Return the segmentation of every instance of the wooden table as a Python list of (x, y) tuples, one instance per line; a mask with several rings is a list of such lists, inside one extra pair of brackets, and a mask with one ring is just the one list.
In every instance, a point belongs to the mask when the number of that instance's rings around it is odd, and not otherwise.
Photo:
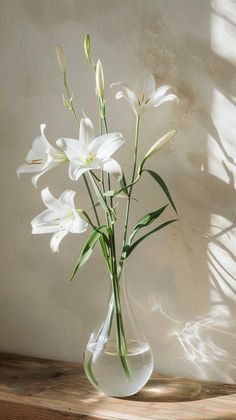
[(14, 355), (0, 354), (0, 419), (5, 420), (27, 419), (31, 420), (94, 419), (144, 420), (155, 419), (167, 420), (197, 419), (236, 419), (236, 385), (230, 385), (176, 377), (169, 377), (161, 375), (154, 375), (144, 389), (134, 396), (122, 399), (107, 397), (94, 390), (87, 380), (80, 364), (69, 363), (39, 359)]

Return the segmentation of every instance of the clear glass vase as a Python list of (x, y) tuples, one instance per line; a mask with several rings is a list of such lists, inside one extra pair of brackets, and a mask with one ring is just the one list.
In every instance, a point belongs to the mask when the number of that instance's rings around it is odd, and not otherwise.
[(152, 352), (149, 344), (138, 324), (129, 303), (125, 274), (123, 274), (119, 280), (112, 279), (109, 299), (103, 320), (91, 335), (84, 356), (84, 368), (87, 376), (92, 385), (100, 391), (110, 396), (119, 397), (124, 397), (132, 395), (141, 390), (151, 376), (153, 369), (153, 361)]

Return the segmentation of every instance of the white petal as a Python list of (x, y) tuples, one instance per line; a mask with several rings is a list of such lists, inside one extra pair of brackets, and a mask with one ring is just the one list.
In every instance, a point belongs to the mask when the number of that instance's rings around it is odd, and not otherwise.
[(82, 166), (78, 165), (78, 161), (75, 159), (70, 161), (69, 170), (69, 176), (71, 180), (76, 181), (77, 181), (82, 174), (91, 169), (91, 167), (87, 166)]
[(43, 159), (43, 160), (47, 157), (47, 153), (46, 152), (49, 145), (50, 147), (50, 145), (45, 136), (44, 131), (44, 130), (46, 126), (45, 124), (41, 124), (40, 127), (41, 135), (35, 138), (35, 140), (33, 141), (31, 150), (28, 153), (26, 157), (26, 161), (29, 162), (35, 159)]
[(65, 153), (69, 160), (76, 158), (83, 162), (87, 155), (87, 149), (86, 151), (83, 145), (81, 145), (80, 141), (76, 139), (66, 138), (61, 138), (56, 141), (56, 143)]
[(45, 123), (41, 123), (40, 126), (40, 128), (41, 136), (46, 138), (45, 135), (44, 131), (46, 127), (46, 124)]
[(48, 209), (53, 209), (54, 207), (58, 205), (58, 201), (50, 192), (48, 187), (47, 187), (41, 191), (41, 196), (42, 200), (46, 207), (50, 208)]
[(119, 88), (119, 90), (116, 95), (116, 99), (124, 98), (130, 102), (133, 103), (137, 103), (138, 101), (138, 99), (135, 94), (130, 88), (128, 85), (123, 82), (119, 81), (121, 82), (118, 82), (111, 84), (110, 88), (116, 87), (114, 88)]
[(35, 153), (37, 152), (36, 147), (40, 148), (42, 149), (43, 147), (49, 157), (50, 156), (53, 159), (51, 160), (57, 159), (61, 159), (65, 158), (65, 157), (64, 153), (63, 153), (50, 144), (47, 139), (45, 135), (44, 131), (46, 127), (46, 124), (41, 124), (40, 127), (41, 135), (40, 140), (41, 138), (41, 142), (36, 144), (35, 147)]
[(171, 89), (173, 88), (169, 85), (163, 85), (161, 86), (153, 93), (152, 98), (153, 99), (161, 98), (162, 97)]
[(45, 169), (45, 170), (32, 177), (32, 181), (31, 181), (33, 186), (36, 188), (37, 188), (37, 184), (38, 180), (41, 176), (42, 175), (49, 170), (47, 169)]
[(40, 164), (35, 165), (37, 164), (28, 165), (30, 164), (23, 164), (18, 167), (16, 171), (18, 177), (19, 177), (21, 173), (31, 173), (38, 172), (40, 171), (40, 167), (43, 167), (44, 165), (45, 164), (38, 165)]
[(49, 162), (47, 166), (46, 166), (44, 170), (40, 171), (40, 173), (37, 173), (39, 174), (33, 176), (32, 179), (32, 185), (36, 188), (37, 188), (37, 184), (38, 180), (41, 176), (42, 175), (51, 169), (59, 165), (62, 162), (56, 162), (53, 161)]
[(96, 156), (96, 158), (101, 160), (106, 159), (113, 155), (119, 148), (124, 142), (123, 138), (121, 133), (109, 133), (94, 139), (89, 148), (89, 151)]
[(44, 130), (46, 126), (45, 124), (41, 124), (40, 127), (41, 132), (41, 136), (37, 137), (33, 142), (32, 147), (25, 158), (27, 163), (22, 165), (17, 168), (17, 177), (22, 173), (37, 173), (37, 175), (32, 178), (32, 183), (36, 188), (38, 178), (44, 173), (48, 170), (51, 169), (61, 163), (66, 159), (65, 154), (53, 147), (47, 140), (44, 133)]
[(87, 150), (89, 144), (91, 140), (93, 140), (95, 136), (94, 131), (93, 125), (90, 119), (88, 118), (82, 118), (80, 124), (80, 129), (79, 138), (80, 144), (83, 150)]
[(104, 171), (115, 176), (118, 180), (120, 180), (122, 176), (122, 170), (118, 162), (114, 159), (109, 159), (103, 163), (102, 168)]
[(32, 234), (44, 234), (53, 233), (58, 231), (58, 226), (52, 225), (40, 224), (42, 225), (35, 225), (32, 229)]
[(143, 95), (146, 100), (152, 97), (155, 92), (155, 80), (154, 76), (150, 73), (146, 72), (142, 72), (144, 73), (141, 73), (136, 83), (135, 88), (136, 97), (141, 98)]
[(58, 231), (60, 229), (59, 225), (55, 223), (55, 215), (49, 210), (45, 210), (45, 211), (35, 217), (31, 222), (32, 230), (32, 234), (37, 234), (50, 233)]
[(88, 150), (92, 155), (97, 156), (99, 149), (103, 146), (107, 144), (107, 142), (111, 141), (111, 139), (117, 140), (116, 139), (121, 137), (122, 135), (119, 133), (108, 133), (95, 138), (91, 143)]
[(35, 137), (37, 138), (33, 141), (32, 148), (28, 153), (26, 157), (26, 161), (30, 163), (34, 160), (43, 160), (42, 164), (31, 164), (33, 170), (31, 171), (33, 172), (35, 167), (36, 172), (42, 170), (47, 166), (48, 162), (49, 161), (57, 159), (63, 159), (65, 155), (60, 151), (50, 144), (46, 138), (45, 133), (44, 135), (44, 130), (46, 126), (45, 124), (41, 124), (40, 127), (41, 132), (41, 136)]
[(165, 97), (158, 99), (160, 100), (155, 100), (155, 102), (153, 102), (153, 106), (156, 107), (160, 106), (162, 103), (167, 102), (174, 102), (178, 103), (179, 101), (178, 97), (177, 96), (173, 94), (168, 94), (170, 95), (164, 96)]
[[(159, 103), (159, 100), (164, 98), (165, 97), (172, 96), (170, 95), (166, 95), (169, 90), (173, 88), (169, 85), (162, 85), (164, 86), (160, 86), (156, 91), (149, 102), (148, 101), (148, 105), (150, 104), (154, 106), (155, 106), (156, 103)], [(173, 99), (174, 101), (178, 101), (178, 99), (176, 95), (173, 95), (174, 98)]]
[(86, 231), (88, 227), (88, 223), (82, 218), (81, 218), (77, 212), (75, 213), (74, 214), (74, 219), (71, 225), (70, 230), (71, 233), (82, 233)]
[[(37, 228), (38, 229), (48, 227), (48, 229), (52, 229), (49, 231), (54, 232), (60, 229), (60, 225), (63, 224), (65, 217), (68, 213), (68, 209), (64, 209), (58, 207), (58, 209), (54, 211), (50, 210), (46, 210), (34, 218), (31, 223), (34, 231), (33, 233), (41, 233), (39, 232), (35, 232)], [(68, 218), (67, 221), (68, 223)]]
[(53, 252), (58, 252), (59, 250), (59, 245), (61, 241), (69, 232), (69, 228), (65, 229), (64, 229), (57, 232), (53, 235), (50, 241), (50, 246)]
[(74, 199), (76, 192), (71, 190), (67, 190), (63, 192), (59, 198), (59, 202), (63, 204), (61, 205), (66, 205), (70, 207), (71, 209), (75, 209), (74, 203)]

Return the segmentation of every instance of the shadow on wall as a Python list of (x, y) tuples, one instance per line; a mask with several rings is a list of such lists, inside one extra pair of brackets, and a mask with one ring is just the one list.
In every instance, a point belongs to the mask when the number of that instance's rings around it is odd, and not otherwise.
[[(169, 67), (169, 82), (178, 86), (178, 92), (181, 102), (173, 119), (179, 132), (178, 139), (171, 148), (177, 161), (171, 158), (174, 169), (170, 169), (176, 180), (177, 201), (181, 221), (174, 227), (176, 235), (169, 238), (175, 241), (176, 247), (165, 245), (165, 252), (157, 249), (165, 261), (165, 253), (175, 253), (180, 261), (176, 272), (167, 264), (161, 263), (160, 278), (149, 281), (147, 288), (152, 290), (145, 304), (141, 303), (136, 298), (136, 305), (144, 315), (146, 330), (152, 345), (157, 369), (163, 373), (180, 374), (183, 370), (196, 377), (232, 382), (236, 381), (236, 360), (235, 353), (236, 331), (236, 309), (235, 305), (236, 287), (235, 254), (233, 248), (235, 229), (235, 216), (233, 198), (235, 194), (235, 158), (228, 149), (228, 142), (232, 143), (236, 139), (221, 136), (211, 116), (215, 89), (235, 107), (236, 65), (212, 51), (211, 46), (210, 32), (208, 45), (195, 37), (183, 38), (180, 46), (173, 38), (167, 44), (164, 25), (160, 25), (160, 17), (158, 13), (159, 28), (155, 25), (157, 15), (146, 13), (143, 22), (144, 47), (140, 55), (145, 65), (161, 79), (166, 76), (165, 69)], [(210, 18), (206, 30), (210, 31), (212, 13), (209, 2), (201, 3), (201, 13)], [(210, 173), (209, 162), (217, 167), (217, 174)], [(181, 195), (180, 185), (185, 185), (185, 196)], [(151, 252), (150, 261), (156, 258), (156, 251)], [(164, 164), (159, 173), (165, 173)], [(155, 69), (162, 72), (158, 76)], [(163, 62), (163, 70), (159, 69)], [(211, 149), (217, 150), (211, 154)], [(178, 248), (182, 246), (182, 253)], [(178, 192), (180, 199), (178, 204)]]

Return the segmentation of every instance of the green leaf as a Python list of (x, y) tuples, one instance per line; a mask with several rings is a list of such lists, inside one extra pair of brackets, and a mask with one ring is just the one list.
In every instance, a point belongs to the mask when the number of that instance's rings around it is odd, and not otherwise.
[(149, 236), (154, 233), (162, 229), (168, 225), (174, 222), (179, 219), (175, 219), (165, 222), (154, 229), (150, 231), (146, 234), (140, 238), (134, 243), (131, 245), (129, 245), (125, 246), (123, 253), (122, 259), (126, 259), (136, 247), (137, 245)]
[(102, 235), (99, 239), (101, 247), (105, 261), (106, 261), (109, 272), (110, 272), (111, 268), (109, 257), (109, 245), (106, 244), (103, 236)]
[(129, 238), (128, 242), (129, 246), (132, 242), (134, 237), (138, 232), (141, 229), (151, 224), (161, 215), (168, 205), (168, 204), (153, 212), (148, 213), (143, 216), (136, 224), (134, 227), (132, 232)]
[(104, 211), (109, 214), (110, 217), (112, 217), (112, 212), (110, 208), (108, 206), (101, 191), (97, 185), (92, 175), (90, 173), (90, 179), (94, 189), (95, 193), (100, 204)]
[(177, 210), (170, 193), (163, 179), (155, 172), (151, 170), (145, 169), (141, 172), (148, 172), (160, 186), (168, 199), (172, 207), (177, 215), (178, 215)]
[(102, 236), (107, 244), (109, 244), (107, 236), (106, 237), (105, 232), (108, 232), (109, 227), (105, 226), (101, 226), (92, 232), (92, 233), (86, 242), (77, 262), (71, 276), (70, 281), (71, 282), (77, 273), (84, 264), (85, 264), (92, 254), (94, 248), (97, 243), (100, 239)]

